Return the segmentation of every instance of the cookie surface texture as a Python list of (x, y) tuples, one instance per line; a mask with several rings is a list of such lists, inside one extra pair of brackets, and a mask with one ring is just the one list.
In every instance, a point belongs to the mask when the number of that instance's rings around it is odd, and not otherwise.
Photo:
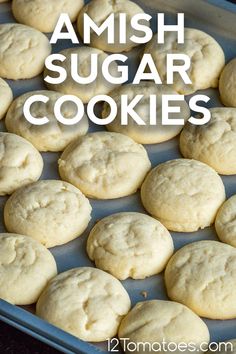
[[(158, 86), (149, 82), (142, 82), (137, 85), (130, 84), (124, 85), (114, 90), (110, 94), (111, 98), (116, 102), (118, 109), (117, 116), (113, 122), (106, 126), (109, 131), (121, 133), (129, 136), (138, 143), (145, 144), (151, 144), (160, 143), (171, 139), (180, 133), (183, 127), (180, 125), (163, 125), (161, 120), (162, 116), (162, 95), (177, 95), (177, 92), (166, 85)], [(128, 119), (128, 125), (121, 125), (121, 95), (128, 95), (128, 102), (130, 102), (134, 99), (136, 95), (145, 95), (135, 107), (135, 111), (144, 122), (147, 125), (138, 125), (130, 116)], [(186, 122), (190, 115), (189, 107), (185, 101), (177, 102), (173, 101), (173, 105), (180, 106), (180, 113), (169, 113), (169, 119), (182, 119)], [(156, 110), (156, 125), (150, 125), (150, 95), (155, 95), (157, 99)], [(104, 119), (110, 114), (110, 106), (105, 103), (102, 114)]]
[(12, 11), (14, 16), (18, 22), (32, 27), (37, 29), (42, 32), (53, 32), (58, 20), (61, 13), (67, 13), (72, 23), (75, 21), (81, 8), (82, 8), (84, 3), (83, 0), (44, 0), (12, 0)]
[(165, 281), (168, 295), (171, 300), (179, 302), (187, 306), (200, 316), (212, 319), (224, 320), (225, 319), (231, 319), (236, 317), (236, 304), (235, 300), (236, 290), (236, 249), (232, 246), (215, 241), (199, 241), (187, 245), (176, 252), (169, 262), (165, 272)]
[(100, 132), (95, 133), (91, 133), (72, 142), (65, 150), (59, 160), (59, 171), (62, 179), (67, 181), (77, 186), (86, 195), (93, 198), (102, 199), (111, 199), (126, 196), (135, 193), (140, 186), (151, 166), (147, 153), (143, 146), (136, 143), (130, 138), (124, 135), (118, 133)]
[(2, 119), (5, 115), (13, 99), (13, 95), (12, 91), (10, 87), (6, 81), (0, 78), (0, 119)]
[(163, 83), (166, 83), (167, 66), (166, 63), (167, 54), (184, 54), (190, 57), (191, 64), (187, 72), (192, 84), (185, 84), (179, 73), (174, 73), (173, 80), (173, 87), (178, 93), (185, 94), (189, 94), (201, 89), (214, 88), (218, 87), (218, 80), (225, 63), (225, 59), (223, 50), (213, 37), (202, 31), (192, 28), (185, 28), (184, 37), (184, 43), (179, 45), (176, 31), (165, 33), (165, 44), (157, 44), (157, 35), (153, 36), (152, 40), (146, 45), (144, 53), (148, 53), (151, 54), (160, 76)]
[(0, 77), (13, 80), (24, 79), (29, 79), (38, 75), (43, 71), (45, 59), (51, 54), (51, 46), (47, 37), (39, 31), (27, 26), (20, 24), (10, 23), (12, 24), (0, 24), (0, 59), (1, 63), (0, 70)]
[(217, 234), (220, 240), (234, 247), (236, 247), (236, 195), (234, 195), (225, 202), (219, 210), (216, 217), (215, 226)]
[(235, 58), (229, 62), (224, 68), (220, 77), (219, 85), (220, 97), (223, 104), (228, 107), (236, 107), (236, 58)]
[(198, 160), (205, 163), (213, 168), (219, 173), (225, 175), (231, 175), (236, 174), (236, 108), (229, 108), (219, 107), (219, 108), (210, 108), (211, 117), (210, 121), (206, 124), (199, 126), (188, 123), (185, 126), (180, 136), (180, 148), (181, 152), (184, 157)]
[(225, 189), (222, 181), (219, 175), (210, 167), (198, 161), (186, 159), (175, 159), (163, 163), (154, 168), (147, 176), (141, 188), (141, 198), (144, 206), (147, 211), (161, 222), (168, 229), (172, 231), (183, 232), (192, 232), (209, 226), (214, 222), (217, 211), (225, 200)]
[(57, 180), (42, 180), (17, 190), (6, 202), (4, 210), (4, 219), (7, 230), (11, 232), (15, 232), (30, 236), (36, 239), (47, 247), (52, 247), (66, 243), (81, 235), (86, 228), (90, 219), (91, 207), (89, 202), (85, 196), (75, 187), (68, 183)]
[[(176, 346), (182, 342), (187, 345), (193, 343), (196, 349), (194, 353), (201, 352), (200, 347), (204, 342), (204, 349), (206, 349), (210, 338), (208, 329), (205, 323), (198, 316), (185, 306), (176, 302), (157, 300), (150, 300), (152, 301), (139, 302), (134, 307), (122, 321), (118, 334), (122, 345), (122, 338), (128, 338), (131, 343), (132, 352), (136, 353), (155, 353), (155, 350), (151, 351), (149, 345), (153, 343), (153, 348), (158, 349), (158, 353), (190, 353), (186, 350), (179, 351), (177, 350), (173, 351), (173, 342)], [(142, 344), (146, 343), (146, 346), (138, 346), (138, 341)], [(136, 343), (136, 351), (133, 351), (134, 346), (133, 343)]]
[[(114, 14), (114, 43), (108, 43), (108, 31), (104, 31), (100, 36), (97, 36), (95, 32), (91, 31), (90, 39), (90, 43), (93, 47), (101, 49), (108, 52), (119, 53), (123, 51), (129, 51), (134, 47), (138, 45), (129, 39), (134, 35), (138, 36), (139, 32), (132, 28), (130, 24), (132, 17), (138, 14), (144, 14), (143, 10), (134, 2), (127, 0), (116, 0), (112, 1), (106, 0), (93, 0), (86, 4), (79, 14), (77, 25), (78, 31), (83, 39), (84, 14), (86, 14), (92, 19), (94, 23), (98, 26), (104, 21), (112, 14)], [(126, 39), (125, 44), (120, 43), (119, 36), (120, 27), (119, 22), (119, 13), (126, 14), (126, 20), (125, 29)], [(139, 22), (145, 24), (145, 26), (149, 26), (149, 22), (145, 21), (141, 21)]]
[(0, 281), (0, 298), (17, 305), (28, 305), (36, 302), (47, 283), (47, 282), (57, 274), (57, 270), (56, 263), (53, 256), (45, 247), (35, 240), (26, 236), (8, 233), (2, 233), (0, 236), (0, 270), (1, 274)]
[[(66, 125), (59, 122), (56, 118), (54, 112), (54, 108), (56, 101), (64, 95), (54, 91), (39, 90), (41, 91), (32, 91), (24, 94), (15, 99), (9, 109), (5, 121), (6, 127), (8, 131), (19, 135), (31, 142), (38, 150), (43, 152), (50, 151), (55, 152), (64, 150), (67, 145), (76, 138), (87, 133), (89, 125), (87, 116), (85, 115), (79, 123), (72, 125)], [(44, 95), (49, 99), (47, 103), (39, 102), (41, 101), (34, 102), (31, 106), (30, 112), (33, 117), (41, 119), (43, 117), (48, 117), (49, 122), (43, 125), (35, 125), (29, 122), (25, 117), (23, 110), (24, 105), (27, 99), (35, 95)], [(71, 102), (67, 101), (62, 105), (61, 112), (64, 118), (71, 119), (75, 117), (77, 113), (77, 107)]]
[(130, 300), (127, 292), (119, 281), (109, 274), (98, 269), (87, 267), (82, 267), (69, 270), (60, 274), (51, 281), (41, 295), (37, 304), (36, 312), (38, 316), (81, 339), (86, 341), (97, 342), (104, 341), (116, 335), (121, 319), (126, 315), (130, 308)]
[(36, 181), (40, 178), (43, 168), (43, 160), (41, 154), (26, 140), (14, 134), (0, 132), (0, 195), (11, 194), (18, 188), (28, 184)]
[(87, 243), (87, 252), (91, 260), (95, 261), (96, 267), (101, 269), (110, 273), (118, 279), (123, 280), (129, 277), (136, 279), (142, 279), (148, 276), (160, 273), (164, 268), (168, 260), (173, 253), (173, 241), (168, 231), (161, 223), (147, 215), (133, 212), (122, 212), (105, 217), (95, 225), (90, 233)]

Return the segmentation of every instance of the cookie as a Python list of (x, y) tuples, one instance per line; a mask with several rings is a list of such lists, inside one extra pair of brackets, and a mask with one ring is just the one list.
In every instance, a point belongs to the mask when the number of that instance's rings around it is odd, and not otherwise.
[(124, 212), (111, 215), (102, 219), (95, 225), (89, 235), (87, 243), (87, 252), (91, 260), (95, 262), (96, 266), (101, 269), (110, 273), (118, 279), (123, 280), (129, 277), (136, 279), (143, 279), (149, 276), (160, 273), (164, 269), (167, 262), (173, 253), (174, 248), (172, 239), (166, 228), (156, 220), (144, 214), (132, 212)]
[[(64, 150), (67, 145), (76, 138), (87, 133), (89, 125), (87, 116), (85, 114), (80, 122), (74, 125), (66, 125), (59, 122), (54, 115), (54, 106), (56, 101), (64, 95), (53, 91), (40, 90), (42, 91), (31, 91), (20, 96), (14, 100), (9, 109), (5, 120), (5, 124), (8, 131), (19, 135), (31, 142), (38, 150), (43, 152), (50, 151), (55, 152)], [(46, 104), (42, 102), (37, 102), (33, 103), (30, 110), (31, 114), (34, 118), (48, 117), (49, 121), (46, 125), (35, 125), (30, 123), (25, 117), (23, 110), (24, 105), (27, 99), (34, 95), (43, 95), (49, 98), (49, 100)], [(77, 113), (77, 107), (71, 102), (67, 101), (62, 105), (61, 112), (64, 117), (70, 119), (74, 117)]]
[(236, 304), (235, 300), (236, 292), (236, 249), (228, 245), (215, 241), (199, 241), (187, 245), (176, 252), (167, 265), (165, 273), (165, 281), (168, 295), (171, 300), (179, 302), (187, 306), (200, 316), (212, 319), (222, 320), (236, 318)]
[(35, 240), (26, 236), (16, 234), (2, 233), (0, 236), (0, 271), (1, 275), (0, 280), (0, 298), (13, 304), (20, 305), (28, 305), (36, 302), (47, 283), (47, 282), (57, 274), (57, 270), (56, 263), (53, 256), (45, 247)]
[(12, 24), (0, 24), (0, 58), (1, 62), (0, 69), (0, 77), (13, 80), (24, 79), (29, 79), (38, 75), (43, 71), (45, 59), (51, 54), (51, 46), (47, 37), (40, 32), (30, 27), (23, 25), (10, 23)]
[[(134, 35), (139, 37), (141, 33), (131, 27), (130, 21), (132, 17), (138, 14), (143, 14), (144, 12), (136, 3), (128, 0), (111, 1), (109, 0), (91, 0), (88, 4), (83, 7), (79, 14), (77, 25), (78, 31), (83, 39), (84, 14), (87, 14), (98, 27), (107, 19), (109, 15), (114, 14), (114, 43), (109, 44), (108, 42), (107, 31), (105, 31), (98, 37), (95, 32), (91, 30), (90, 41), (90, 45), (96, 48), (101, 49), (108, 52), (119, 53), (123, 51), (128, 51), (139, 44), (131, 42), (130, 38)], [(119, 36), (119, 13), (126, 14), (126, 43), (120, 43)], [(147, 21), (143, 21), (144, 26), (149, 26), (149, 23)]]
[[(63, 62), (59, 62), (56, 60), (54, 60), (54, 64), (59, 66), (65, 69), (67, 73), (67, 78), (60, 84), (54, 84), (46, 82), (47, 87), (51, 90), (54, 90), (66, 94), (74, 95), (80, 98), (84, 103), (88, 103), (90, 99), (97, 95), (105, 95), (107, 94), (118, 85), (112, 84), (105, 79), (102, 72), (102, 65), (104, 60), (109, 56), (102, 51), (97, 49), (84, 46), (84, 47), (71, 48), (67, 49), (61, 51), (60, 54), (65, 56), (66, 60)], [(71, 73), (71, 54), (77, 54), (78, 67), (77, 72), (82, 77), (86, 77), (90, 75), (91, 71), (91, 54), (98, 54), (98, 72), (96, 80), (88, 84), (79, 84), (72, 78)], [(118, 68), (117, 63), (113, 61), (109, 66), (109, 70), (110, 74), (114, 77), (119, 77)], [(50, 77), (54, 78), (58, 77), (58, 73), (51, 71), (46, 68), (44, 73), (44, 77), (50, 76)]]
[(219, 208), (225, 200), (225, 189), (222, 181), (218, 174), (210, 167), (198, 161), (185, 159), (174, 159), (161, 164), (154, 168), (147, 176), (141, 188), (141, 197), (144, 207), (150, 214), (156, 218), (171, 231), (184, 232), (192, 232), (209, 226), (214, 222), (216, 214)]
[(53, 32), (58, 20), (61, 13), (67, 13), (71, 21), (74, 22), (77, 18), (78, 14), (84, 3), (83, 0), (44, 0), (12, 0), (12, 11), (14, 16), (18, 22), (29, 26), (37, 29), (42, 32)]
[(216, 217), (215, 224), (216, 231), (218, 236), (221, 241), (226, 243), (232, 246), (236, 247), (236, 195), (234, 195), (225, 202), (219, 210)]
[(157, 35), (153, 36), (153, 39), (146, 45), (144, 53), (148, 53), (151, 54), (163, 83), (166, 83), (167, 68), (166, 63), (167, 54), (183, 54), (188, 55), (191, 61), (191, 65), (187, 73), (192, 83), (193, 84), (185, 84), (179, 73), (174, 73), (174, 82), (173, 87), (178, 93), (185, 94), (190, 94), (201, 89), (214, 88), (218, 87), (218, 82), (220, 74), (225, 64), (224, 52), (218, 43), (211, 36), (204, 32), (193, 28), (185, 28), (184, 40), (184, 44), (179, 44), (177, 40), (177, 32), (169, 32), (165, 33), (165, 40), (164, 44), (157, 44)]
[(221, 74), (219, 84), (220, 97), (222, 102), (225, 106), (232, 107), (236, 107), (236, 82), (235, 84), (236, 76), (236, 58), (235, 58), (229, 62), (224, 68)]
[(211, 119), (207, 124), (199, 126), (188, 123), (185, 126), (180, 137), (180, 148), (181, 152), (184, 157), (198, 160), (205, 163), (215, 169), (219, 174), (228, 175), (236, 174), (236, 108), (228, 108), (218, 107), (210, 109), (211, 115)]
[[(107, 126), (107, 130), (125, 134), (129, 136), (137, 142), (143, 144), (153, 144), (163, 142), (169, 140), (179, 134), (183, 127), (180, 125), (174, 125), (168, 126), (162, 124), (162, 95), (178, 95), (175, 91), (168, 86), (164, 85), (159, 87), (153, 83), (147, 82), (141, 82), (139, 85), (127, 84), (120, 87), (114, 90), (110, 93), (110, 97), (115, 101), (118, 108), (117, 116), (115, 120)], [(121, 125), (121, 95), (127, 95), (129, 103), (137, 95), (145, 95), (142, 99), (135, 107), (135, 111), (146, 124), (147, 125), (139, 125), (129, 116), (128, 125)], [(184, 119), (186, 122), (190, 115), (190, 109), (185, 101), (178, 102), (172, 104), (180, 107), (180, 113), (173, 113), (169, 114), (169, 119)], [(157, 125), (150, 125), (150, 95), (156, 95), (157, 99), (156, 115), (157, 119)], [(103, 118), (106, 118), (110, 112), (110, 106), (105, 102), (102, 114)]]
[(126, 315), (130, 308), (130, 300), (127, 292), (119, 281), (109, 274), (98, 269), (87, 267), (82, 267), (69, 270), (59, 275), (50, 281), (48, 285), (39, 298), (36, 309), (36, 313), (45, 320), (60, 328), (85, 341), (96, 342), (104, 341), (116, 335), (121, 319)]
[(16, 189), (20, 187), (36, 181), (40, 178), (43, 168), (43, 160), (40, 154), (29, 142), (22, 138), (14, 134), (0, 132), (0, 195), (4, 195), (13, 193)]
[(0, 78), (0, 119), (2, 119), (5, 115), (13, 99), (13, 94), (11, 89), (7, 82)]
[[(143, 354), (148, 352), (152, 353), (157, 352), (162, 353), (188, 353), (192, 351), (182, 348), (182, 350), (174, 350), (173, 343), (177, 346), (183, 343), (190, 348), (191, 345), (196, 348), (192, 352), (199, 353), (203, 352), (203, 347), (206, 351), (210, 337), (208, 329), (205, 323), (193, 312), (185, 306), (176, 302), (157, 300), (150, 300), (152, 301), (139, 302), (134, 307), (122, 321), (120, 326), (118, 335), (121, 343), (125, 349), (123, 338), (128, 338), (126, 345), (129, 348), (127, 344), (129, 341), (132, 345), (130, 347), (133, 353), (139, 353)], [(159, 348), (159, 350), (149, 350), (148, 345), (153, 345), (153, 348)], [(142, 344), (146, 343), (146, 350), (143, 350)], [(139, 342), (142, 346), (137, 346)]]
[(73, 184), (80, 189), (86, 195), (92, 198), (103, 199), (110, 199), (122, 197), (135, 193), (140, 186), (151, 166), (147, 153), (143, 146), (136, 143), (130, 138), (124, 135), (116, 133), (100, 132), (92, 133), (80, 138), (73, 142), (66, 148), (58, 162), (59, 166), (59, 171), (61, 178)]
[(21, 233), (37, 240), (47, 247), (52, 247), (66, 243), (81, 235), (86, 228), (90, 219), (91, 207), (89, 202), (81, 192), (76, 188), (68, 183), (57, 180), (43, 180), (19, 189), (7, 200), (4, 210), (4, 219), (7, 230), (11, 232)]

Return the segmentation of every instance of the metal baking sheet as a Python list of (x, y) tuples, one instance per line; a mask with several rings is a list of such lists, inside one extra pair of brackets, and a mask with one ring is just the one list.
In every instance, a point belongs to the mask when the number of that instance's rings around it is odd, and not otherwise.
[[(153, 16), (158, 12), (163, 12), (167, 14), (166, 20), (168, 24), (175, 23), (176, 12), (185, 12), (185, 26), (201, 29), (212, 35), (223, 47), (227, 61), (236, 56), (236, 5), (223, 0), (133, 0), (142, 6), (145, 11)], [(107, 347), (106, 343), (95, 344), (85, 343), (65, 332), (34, 316), (34, 306), (20, 307), (11, 305), (0, 299), (0, 319), (45, 342), (66, 353), (107, 353)], [(71, 268), (81, 266), (94, 266), (87, 257), (85, 249), (87, 236), (95, 221), (113, 213), (123, 211), (134, 211), (145, 212), (141, 203), (139, 193), (134, 195), (116, 200), (101, 201), (97, 200), (90, 200), (93, 208), (92, 219), (88, 228), (82, 236), (68, 244), (50, 249), (57, 260), (58, 271), (62, 272)], [(162, 274), (142, 280), (127, 280), (123, 282), (131, 298), (133, 306), (137, 301), (144, 301), (141, 291), (148, 291), (148, 299), (167, 299)], [(155, 145), (145, 145), (153, 166), (170, 159), (181, 157), (178, 148), (178, 137), (168, 142)], [(221, 341), (236, 337), (236, 320), (222, 321), (205, 320), (209, 328), (211, 336), (211, 341)], [(193, 233), (172, 233), (175, 250), (190, 242), (206, 239), (213, 240), (217, 238), (213, 227)], [(45, 88), (42, 76), (31, 80), (8, 81), (16, 97), (28, 91)], [(54, 153), (44, 153), (43, 156), (45, 165), (42, 179), (48, 179), (59, 178), (57, 170), (57, 160), (60, 154)], [(130, 79), (131, 81), (138, 63), (138, 57), (143, 49), (142, 45), (128, 53), (130, 68)], [(15, 22), (10, 10), (10, 3), (0, 4), (0, 23)], [(236, 176), (224, 176), (223, 180), (226, 188), (227, 198), (236, 193)], [(202, 91), (212, 98), (207, 105), (211, 107), (221, 105), (217, 90), (210, 89)], [(71, 47), (71, 42), (64, 40), (52, 48), (54, 53), (65, 48)], [(1, 219), (3, 212), (3, 208), (6, 198), (0, 197)], [(89, 131), (102, 130), (102, 128), (91, 125)], [(0, 232), (5, 231), (3, 222), (0, 222)], [(151, 23), (155, 29), (155, 18)], [(5, 123), (0, 123), (3, 131)]]

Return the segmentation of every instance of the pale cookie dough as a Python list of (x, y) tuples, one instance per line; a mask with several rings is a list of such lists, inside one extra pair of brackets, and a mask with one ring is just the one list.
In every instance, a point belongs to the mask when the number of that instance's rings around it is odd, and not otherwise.
[[(136, 350), (133, 351), (134, 345), (129, 346), (132, 350), (129, 351), (128, 345), (126, 353), (131, 352), (137, 354), (149, 353), (154, 354), (156, 351), (162, 354), (167, 353), (191, 353), (187, 350), (174, 350), (173, 343), (178, 346), (182, 343), (189, 346), (191, 342), (196, 348), (195, 353), (201, 353), (200, 346), (207, 349), (207, 344), (210, 339), (208, 328), (201, 318), (185, 306), (176, 302), (157, 300), (150, 300), (152, 301), (139, 302), (134, 307), (122, 321), (120, 325), (118, 335), (125, 351), (124, 341), (122, 341), (122, 338), (127, 338), (129, 339), (126, 344), (129, 342), (136, 344)], [(138, 342), (142, 343), (146, 343), (146, 347), (138, 346)], [(149, 346), (153, 345), (153, 350), (149, 350)], [(154, 351), (159, 347), (159, 350)]]
[(222, 102), (225, 106), (234, 107), (236, 107), (236, 58), (235, 58), (229, 62), (224, 68), (221, 74), (219, 84), (220, 97)]
[(11, 89), (7, 82), (0, 78), (0, 119), (2, 119), (5, 115), (13, 99), (13, 94)]
[(52, 247), (66, 243), (81, 235), (86, 228), (90, 219), (91, 207), (89, 202), (85, 196), (75, 187), (65, 182), (57, 180), (43, 180), (19, 189), (7, 200), (4, 210), (4, 219), (6, 227), (9, 232), (21, 233), (37, 240), (47, 247)]
[(232, 339), (230, 340), (226, 340), (228, 341), (218, 343), (219, 345), (219, 346), (216, 351), (214, 347), (214, 350), (210, 350), (206, 353), (209, 354), (215, 353), (218, 354), (230, 354), (228, 353), (235, 354), (236, 352), (236, 339)]
[[(108, 15), (114, 14), (114, 36), (115, 38), (114, 43), (108, 43), (107, 31), (105, 31), (98, 37), (94, 31), (91, 32), (90, 42), (91, 46), (101, 49), (108, 52), (119, 53), (123, 51), (128, 51), (139, 44), (131, 42), (130, 38), (134, 35), (139, 37), (141, 33), (131, 27), (130, 22), (133, 16), (137, 14), (143, 14), (144, 12), (136, 3), (128, 0), (92, 0), (83, 8), (79, 14), (78, 20), (77, 24), (78, 30), (83, 39), (83, 35), (84, 15), (86, 13), (98, 27), (110, 16)], [(120, 43), (119, 36), (119, 16), (120, 12), (126, 14), (126, 26), (125, 30), (126, 36), (126, 43), (124, 44)], [(150, 26), (148, 21), (139, 21), (146, 26)]]
[(38, 299), (41, 293), (47, 284), (47, 282), (57, 274), (57, 270), (56, 263), (53, 256), (45, 247), (35, 240), (26, 236), (16, 234), (2, 233), (0, 236), (0, 298), (16, 305), (27, 305), (35, 303)]
[(71, 21), (74, 22), (77, 18), (79, 12), (84, 4), (84, 0), (29, 0), (12, 0), (12, 10), (13, 14), (17, 21), (21, 23), (32, 27), (37, 29), (42, 32), (53, 32), (61, 13), (67, 13)]
[(193, 125), (189, 123), (186, 124), (180, 136), (180, 150), (183, 156), (187, 158), (192, 158), (198, 160), (207, 164), (213, 168), (219, 173), (225, 175), (229, 175), (236, 174), (236, 108), (227, 108), (219, 107), (219, 108), (210, 108), (211, 116), (210, 121), (206, 124), (199, 126)]
[(0, 132), (0, 195), (10, 194), (20, 187), (36, 181), (40, 178), (43, 168), (43, 160), (40, 154), (29, 142), (22, 138), (14, 134)]
[(176, 159), (165, 162), (159, 165), (150, 172), (143, 183), (141, 190), (141, 197), (144, 207), (150, 214), (156, 218), (171, 231), (184, 232), (192, 232), (209, 226), (214, 222), (216, 214), (219, 208), (225, 200), (225, 189), (222, 181), (218, 174), (210, 167), (198, 161), (185, 159)]
[(16, 80), (21, 79), (29, 79), (38, 75), (43, 71), (45, 59), (51, 54), (51, 46), (47, 37), (39, 31), (27, 26), (19, 24), (1, 24), (0, 27), (0, 77)]
[[(191, 94), (200, 89), (215, 88), (218, 86), (218, 80), (221, 72), (225, 64), (224, 52), (218, 43), (211, 36), (204, 32), (193, 28), (185, 28), (185, 33), (184, 44), (178, 44), (177, 39), (177, 32), (169, 32), (165, 33), (165, 44), (157, 44), (157, 35), (155, 35), (151, 41), (146, 45), (144, 53), (148, 53), (151, 54), (163, 83), (166, 83), (167, 68), (166, 63), (167, 54), (184, 54), (190, 57), (191, 63), (190, 69), (187, 72), (192, 84), (185, 84), (179, 73), (174, 73), (174, 88), (178, 93), (185, 94)], [(179, 61), (180, 66), (183, 61)]]
[(116, 133), (98, 132), (86, 135), (73, 142), (66, 148), (58, 162), (59, 166), (59, 171), (61, 178), (73, 184), (80, 189), (86, 195), (93, 198), (102, 199), (110, 199), (122, 197), (135, 193), (140, 186), (151, 166), (147, 153), (143, 146), (136, 143), (130, 138), (124, 135)]
[[(31, 142), (38, 150), (43, 152), (50, 151), (55, 152), (64, 150), (67, 145), (76, 138), (87, 133), (89, 126), (87, 117), (85, 114), (80, 122), (74, 125), (66, 125), (59, 122), (54, 115), (54, 106), (56, 101), (64, 95), (53, 91), (40, 90), (42, 91), (32, 91), (24, 94), (15, 99), (11, 105), (6, 116), (5, 124), (8, 131), (19, 135)], [(46, 96), (50, 99), (46, 104), (39, 101), (32, 104), (30, 111), (31, 115), (35, 118), (47, 117), (50, 121), (44, 125), (35, 125), (30, 123), (25, 117), (23, 110), (24, 105), (27, 99), (35, 95), (42, 95)], [(61, 112), (64, 118), (70, 119), (77, 115), (77, 108), (74, 103), (67, 101), (62, 105)]]
[(108, 272), (117, 278), (123, 280), (129, 277), (136, 279), (143, 279), (149, 276), (160, 273), (165, 267), (167, 262), (173, 253), (174, 248), (172, 239), (167, 229), (161, 223), (147, 215), (133, 212), (124, 212), (111, 215), (99, 221), (94, 227), (90, 233), (87, 243), (87, 252), (91, 260), (95, 261), (96, 267)]
[[(66, 58), (64, 62), (54, 60), (54, 64), (61, 67), (65, 69), (67, 73), (67, 78), (60, 84), (53, 84), (45, 82), (47, 86), (50, 90), (54, 90), (60, 92), (64, 94), (74, 95), (80, 98), (84, 103), (88, 103), (90, 99), (97, 95), (105, 95), (107, 94), (118, 85), (112, 84), (105, 79), (102, 72), (102, 64), (104, 60), (108, 57), (107, 54), (102, 51), (97, 49), (84, 46), (84, 47), (71, 48), (67, 49), (61, 51), (60, 54), (65, 56)], [(78, 63), (77, 68), (78, 75), (82, 77), (88, 77), (91, 72), (91, 54), (98, 54), (98, 71), (97, 78), (92, 82), (88, 84), (82, 84), (78, 83), (72, 78), (71, 73), (71, 54), (77, 54)], [(113, 61), (109, 66), (109, 70), (110, 74), (114, 77), (119, 77), (118, 68), (117, 63)], [(53, 78), (58, 77), (58, 73), (49, 70), (45, 67), (44, 75), (45, 79), (48, 75)]]
[(236, 271), (236, 249), (228, 245), (215, 241), (200, 241), (189, 244), (178, 251), (175, 254), (170, 260), (165, 271), (165, 280), (168, 296), (173, 300), (182, 303), (187, 306), (200, 316), (212, 319), (217, 319), (221, 320), (228, 319), (232, 319), (236, 317)]
[[(179, 134), (183, 126), (179, 125), (163, 125), (161, 121), (162, 117), (162, 95), (177, 95), (177, 93), (167, 85), (159, 86), (149, 82), (143, 82), (138, 85), (128, 84), (114, 90), (110, 93), (110, 97), (116, 102), (118, 109), (117, 116), (115, 120), (107, 126), (107, 130), (125, 134), (129, 136), (137, 142), (143, 144), (153, 144), (163, 142), (169, 140)], [(135, 107), (135, 111), (146, 124), (147, 125), (138, 125), (132, 118), (128, 117), (128, 125), (121, 125), (121, 95), (127, 95), (129, 103), (137, 95), (145, 95)], [(173, 105), (180, 107), (180, 113), (169, 113), (169, 119), (182, 119), (186, 122), (190, 115), (189, 107), (185, 101), (172, 102)], [(157, 125), (150, 125), (150, 95), (156, 95), (157, 99), (156, 115), (157, 119)], [(110, 112), (110, 106), (105, 102), (102, 114), (103, 118), (106, 118)]]
[(69, 270), (59, 275), (50, 281), (48, 285), (41, 295), (37, 304), (36, 311), (38, 316), (79, 338), (86, 341), (95, 342), (104, 341), (116, 335), (121, 320), (127, 313), (131, 307), (129, 296), (125, 289), (119, 281), (109, 274), (98, 269), (87, 267), (82, 267)]
[(215, 224), (216, 231), (218, 236), (221, 241), (231, 245), (232, 246), (236, 247), (236, 195), (234, 195), (225, 202), (219, 210), (216, 217)]

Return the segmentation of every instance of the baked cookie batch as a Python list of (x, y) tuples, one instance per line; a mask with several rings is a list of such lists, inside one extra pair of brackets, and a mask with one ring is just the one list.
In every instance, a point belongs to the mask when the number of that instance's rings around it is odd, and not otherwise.
[[(129, 338), (134, 342), (176, 342), (195, 343), (198, 350), (204, 341), (206, 349), (210, 336), (207, 326), (199, 316), (211, 319), (236, 319), (236, 195), (226, 201), (225, 188), (220, 175), (236, 175), (236, 58), (226, 65), (223, 50), (211, 36), (197, 29), (185, 28), (185, 44), (178, 44), (176, 33), (166, 33), (165, 44), (157, 44), (154, 37), (146, 46), (144, 52), (152, 55), (164, 83), (166, 75), (166, 55), (171, 52), (188, 54), (191, 59), (190, 75), (193, 85), (184, 84), (178, 75), (174, 76), (174, 84), (158, 86), (147, 81), (137, 85), (108, 85), (102, 78), (101, 69), (96, 82), (86, 85), (77, 85), (69, 75), (63, 85), (46, 84), (50, 90), (28, 92), (13, 100), (12, 91), (4, 79), (29, 79), (43, 72), (45, 59), (51, 52), (50, 40), (41, 32), (52, 32), (61, 12), (68, 13), (71, 21), (77, 21), (78, 32), (83, 37), (83, 14), (87, 13), (97, 24), (109, 14), (124, 12), (131, 16), (144, 11), (136, 4), (128, 0), (92, 0), (85, 7), (82, 0), (12, 0), (13, 15), (19, 23), (0, 24), (0, 118), (5, 117), (6, 133), (0, 132), (0, 195), (10, 195), (4, 207), (4, 222), (8, 233), (0, 234), (0, 297), (14, 304), (25, 305), (37, 302), (36, 313), (44, 319), (83, 340), (97, 342), (116, 336)], [(211, 108), (211, 121), (204, 126), (185, 125), (182, 131), (180, 126), (138, 126), (132, 119), (126, 127), (120, 125), (120, 94), (127, 94), (131, 100), (136, 94), (155, 95), (160, 101), (163, 94), (190, 94), (197, 90), (219, 87), (221, 100), (225, 107)], [(140, 189), (141, 202), (148, 214), (133, 212), (121, 212), (103, 218), (94, 225), (87, 239), (87, 254), (97, 267), (81, 267), (68, 270), (58, 275), (54, 258), (47, 248), (65, 244), (79, 236), (86, 230), (91, 218), (92, 209), (88, 197), (103, 200), (128, 196)], [(64, 94), (76, 95), (86, 104), (94, 95), (109, 94), (116, 101), (118, 108), (117, 119), (107, 126), (107, 130), (87, 134), (89, 127), (87, 115), (75, 126), (66, 126), (56, 121), (53, 110), (53, 102)], [(140, 302), (132, 308), (129, 295), (120, 281), (128, 278), (141, 279), (163, 272), (168, 298), (173, 301), (153, 300)], [(116, 53), (132, 50), (133, 43), (107, 45), (105, 34), (99, 37), (93, 35), (91, 47), (71, 48), (61, 51), (66, 56), (76, 52), (79, 56), (78, 69), (80, 75), (87, 74), (90, 54), (99, 53), (99, 65), (107, 55), (104, 51)], [(146, 149), (140, 144), (155, 144), (170, 140), (180, 133), (180, 148), (183, 158), (167, 161), (152, 168)], [(175, 252), (170, 231), (190, 233), (214, 224), (219, 241), (200, 241), (189, 244)], [(35, 103), (32, 107), (33, 115), (49, 117), (49, 124), (42, 126), (31, 125), (24, 117), (23, 108), (25, 100), (33, 94), (43, 94), (51, 98), (47, 104)], [(58, 162), (59, 173), (62, 180), (39, 180), (43, 169), (43, 160), (39, 152), (62, 152)], [(137, 105), (137, 113), (147, 122), (150, 114), (148, 104), (145, 100)], [(180, 113), (172, 114), (173, 118), (183, 118), (186, 122), (190, 115), (188, 104), (184, 100), (180, 105)], [(62, 109), (68, 118), (75, 116), (75, 107), (67, 102)], [(101, 114), (104, 119), (109, 113), (109, 106), (105, 103)], [(157, 104), (157, 116), (161, 121), (161, 104)], [(69, 74), (69, 60), (61, 64)], [(111, 69), (115, 75), (118, 66), (113, 62)], [(127, 27), (127, 31), (132, 34), (132, 28)], [(44, 78), (49, 73), (45, 69)]]

